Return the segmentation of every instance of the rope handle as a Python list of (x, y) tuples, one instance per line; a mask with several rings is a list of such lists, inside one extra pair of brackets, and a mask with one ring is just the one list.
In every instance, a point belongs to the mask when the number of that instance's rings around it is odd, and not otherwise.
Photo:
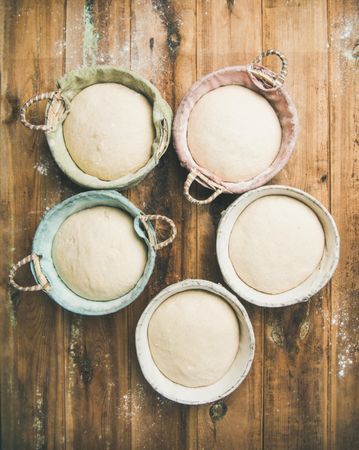
[[(248, 67), (248, 70), (257, 78), (267, 83), (272, 87), (280, 87), (283, 85), (288, 72), (288, 62), (286, 58), (282, 53), (277, 50), (273, 49), (268, 49), (256, 57)], [(282, 63), (281, 71), (278, 73), (271, 76), (265, 71), (264, 72), (263, 67), (258, 67), (264, 58), (271, 55), (278, 56)]]
[[(30, 292), (43, 290), (47, 291), (50, 289), (50, 285), (47, 279), (43, 273), (41, 269), (40, 262), (40, 258), (36, 254), (32, 254), (27, 256), (12, 266), (9, 275), (9, 283), (15, 288), (20, 291)], [(17, 270), (24, 265), (33, 261), (36, 275), (40, 283), (29, 287), (24, 287), (17, 284), (14, 279), (16, 274)]]
[[(149, 238), (151, 245), (157, 250), (161, 249), (167, 246), (173, 242), (177, 234), (177, 229), (175, 224), (173, 220), (165, 216), (159, 215), (142, 215), (138, 217), (145, 229)], [(157, 221), (161, 220), (165, 222), (170, 225), (171, 231), (170, 237), (163, 241), (159, 243), (154, 241), (147, 222), (150, 221)]]
[[(216, 199), (220, 195), (225, 191), (225, 188), (213, 182), (208, 178), (195, 169), (191, 171), (188, 175), (184, 185), (184, 195), (188, 201), (194, 204), (201, 205), (205, 205), (210, 203)], [(200, 178), (209, 188), (215, 190), (213, 194), (206, 199), (202, 200), (197, 199), (192, 196), (189, 191), (192, 184), (196, 179), (196, 178)]]
[[(65, 103), (59, 91), (53, 91), (36, 95), (28, 100), (20, 109), (20, 120), (22, 124), (32, 130), (41, 130), (45, 132), (53, 131), (55, 125), (66, 116), (69, 111), (68, 107)], [(48, 113), (47, 124), (37, 125), (30, 123), (26, 118), (26, 112), (29, 107), (38, 102), (43, 100), (50, 100), (51, 102), (50, 108)]]

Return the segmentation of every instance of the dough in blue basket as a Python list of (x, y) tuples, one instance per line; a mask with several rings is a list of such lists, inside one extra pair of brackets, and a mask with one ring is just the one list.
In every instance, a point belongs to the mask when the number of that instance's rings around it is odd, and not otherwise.
[(133, 217), (121, 209), (105, 206), (96, 206), (76, 212), (64, 221), (55, 235), (52, 247), (52, 256), (55, 267), (63, 282), (74, 292), (80, 296), (89, 300), (104, 301), (119, 298), (134, 288), (136, 284), (142, 276), (147, 262), (147, 249), (144, 241), (140, 239), (134, 228)]

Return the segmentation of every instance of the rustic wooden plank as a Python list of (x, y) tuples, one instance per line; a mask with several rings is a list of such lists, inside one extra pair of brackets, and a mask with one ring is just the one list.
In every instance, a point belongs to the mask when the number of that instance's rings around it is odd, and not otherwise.
[[(327, 391), (328, 375), (328, 347), (329, 331), (327, 319), (329, 308), (329, 289), (324, 289), (308, 303), (278, 310), (266, 310), (265, 317), (266, 326), (264, 379), (264, 448), (287, 449), (289, 444), (291, 449), (314, 449), (327, 448), (327, 421), (328, 399)], [(268, 0), (263, 2), (263, 48), (277, 48), (285, 53), (289, 61), (289, 74), (286, 85), (298, 109), (302, 130), (293, 156), (288, 165), (273, 182), (299, 187), (310, 193), (329, 206), (328, 117), (327, 45), (326, 26), (327, 16), (326, 3), (322, 1), (303, 2), (278, 0)]]
[[(68, 448), (104, 448), (109, 449), (130, 448), (130, 436), (131, 410), (129, 404), (128, 390), (127, 312), (124, 310), (112, 315), (101, 317), (87, 317), (66, 313), (65, 318), (66, 333), (65, 337), (66, 363), (65, 393), (66, 405), (66, 443)], [(99, 2), (88, 0), (83, 2), (67, 1), (66, 66), (66, 72), (81, 65), (89, 65), (105, 63), (128, 66), (130, 58), (129, 42), (130, 36), (130, 1), (120, 2), (103, 1)], [(67, 195), (77, 192), (78, 188), (69, 182)]]
[(330, 361), (331, 375), (331, 426), (330, 435), (332, 448), (347, 450), (359, 447), (359, 396), (357, 382), (359, 374), (358, 354), (359, 310), (358, 296), (359, 288), (359, 267), (357, 237), (359, 220), (358, 211), (359, 168), (358, 163), (358, 133), (359, 129), (358, 110), (358, 61), (359, 5), (357, 1), (338, 1), (330, 0), (329, 4), (328, 27), (330, 90), (330, 140), (331, 162), (331, 207), (341, 235), (341, 256), (339, 265), (332, 284), (331, 347)]
[[(56, 72), (62, 70), (63, 61), (54, 44), (62, 39), (64, 23), (64, 6), (62, 2), (50, 1), (45, 4), (39, 1), (25, 1), (15, 2), (7, 1), (2, 4), (1, 12), (3, 17), (2, 28), (1, 132), (1, 165), (3, 173), (1, 179), (1, 324), (1, 441), (2, 447), (7, 449), (24, 448), (44, 449), (49, 448), (59, 449), (64, 447), (63, 358), (63, 312), (46, 295), (38, 293), (20, 293), (7, 287), (7, 278), (10, 265), (30, 253), (33, 234), (45, 210), (56, 202), (59, 196), (56, 190), (58, 172), (49, 155), (43, 134), (29, 131), (17, 121), (20, 104), (36, 93), (52, 88)], [(34, 120), (43, 121), (44, 104), (33, 109), (30, 116)], [(18, 277), (21, 282), (34, 284), (28, 269)]]
[[(176, 14), (180, 21), (180, 45), (177, 50), (173, 73), (174, 89), (174, 95), (173, 102), (175, 111), (183, 97), (191, 86), (196, 80), (196, 71), (197, 63), (195, 55), (197, 39), (196, 0), (174, 0), (173, 3)], [(181, 233), (179, 243), (181, 245), (180, 249), (181, 265), (181, 279), (194, 278), (198, 278), (197, 251), (197, 233), (198, 227), (196, 206), (186, 201), (183, 196), (183, 186), (187, 172), (180, 168), (178, 161), (173, 163), (178, 165), (173, 170), (179, 181), (179, 185), (176, 186), (176, 191), (171, 194), (181, 202), (182, 210), (182, 214), (179, 218), (180, 232)], [(197, 449), (198, 419), (198, 408), (195, 406), (182, 407), (182, 425), (185, 429), (186, 436), (185, 447), (187, 450)]]
[[(261, 52), (261, 1), (253, 1), (233, 2), (199, 1), (197, 13), (197, 79), (208, 73), (223, 66), (246, 64)], [(258, 308), (245, 304), (254, 326), (257, 342), (255, 360), (249, 376), (239, 388), (225, 400), (214, 405), (199, 407), (198, 414), (198, 448), (217, 448), (256, 449), (261, 448), (262, 412), (262, 311)], [(203, 206), (198, 208), (198, 273), (199, 277), (223, 283), (216, 260), (215, 243), (216, 230), (221, 213), (236, 197), (226, 196), (217, 200), (209, 207)]]
[[(140, 315), (147, 304), (158, 292), (168, 285), (195, 274), (195, 254), (190, 255), (189, 249), (195, 244), (195, 216), (192, 209), (183, 203), (182, 188), (184, 172), (179, 176), (179, 165), (172, 146), (171, 146), (157, 168), (138, 186), (130, 192), (130, 199), (149, 213), (153, 212), (169, 216), (174, 220), (178, 228), (178, 237), (172, 246), (158, 252), (155, 271), (145, 292), (129, 309), (130, 320), (129, 327), (129, 347), (131, 374), (132, 406), (134, 413), (132, 420), (132, 448), (169, 449), (184, 448), (192, 438), (192, 429), (186, 415), (186, 408), (160, 397), (145, 381), (140, 371), (135, 353), (134, 338), (135, 328)], [(141, 74), (153, 82), (165, 98), (173, 107), (178, 98), (192, 82), (193, 68), (194, 61), (188, 61), (190, 49), (193, 45), (193, 13), (190, 1), (179, 2), (132, 0), (131, 41), (131, 69)], [(184, 59), (189, 64), (186, 68), (179, 66)], [(182, 257), (185, 251), (188, 259)], [(177, 83), (179, 88), (177, 95)]]
[[(126, 310), (108, 317), (88, 318), (64, 312), (44, 294), (19, 294), (5, 288), (9, 265), (30, 251), (34, 231), (45, 209), (80, 190), (62, 175), (50, 155), (43, 134), (24, 129), (15, 119), (21, 102), (37, 92), (53, 89), (55, 80), (64, 72), (83, 64), (106, 63), (130, 66), (153, 81), (175, 107), (195, 79), (216, 68), (250, 61), (261, 49), (261, 2), (219, 2), (199, 0), (196, 11), (195, 0), (153, 1), (136, 0), (120, 2), (86, 0), (63, 3), (22, 0), (18, 2), (5, 2), (0, 10), (2, 62), (1, 105), (2, 131), (1, 162), (4, 176), (0, 178), (1, 196), (1, 293), (4, 300), (0, 305), (1, 329), (1, 444), (5, 449), (20, 448), (224, 448), (329, 448), (352, 449), (358, 446), (358, 399), (355, 379), (358, 374), (356, 334), (358, 330), (357, 311), (356, 192), (358, 188), (357, 165), (356, 75), (357, 57), (356, 39), (358, 2), (329, 0), (328, 12), (324, 0), (309, 2), (263, 0), (263, 48), (277, 46), (289, 57), (290, 71), (286, 84), (296, 102), (301, 118), (302, 131), (295, 155), (274, 182), (293, 185), (307, 190), (332, 209), (342, 236), (342, 257), (331, 289), (325, 289), (307, 305), (265, 312), (265, 330), (263, 324), (263, 310), (246, 304), (255, 327), (257, 342), (256, 360), (247, 381), (225, 401), (208, 407), (182, 407), (159, 397), (145, 382), (138, 367), (134, 345), (134, 333), (138, 318), (149, 300), (166, 285), (184, 278), (196, 276), (222, 282), (215, 259), (215, 232), (220, 213), (234, 198), (218, 199), (213, 206), (196, 208), (183, 200), (182, 191), (185, 173), (179, 166), (172, 148), (152, 175), (127, 195), (144, 210), (167, 214), (174, 218), (179, 228), (179, 237), (172, 248), (160, 252), (150, 286), (137, 302)], [(44, 105), (35, 108), (30, 117), (40, 122)], [(18, 280), (30, 282), (31, 276), (21, 273)], [(264, 392), (264, 424), (262, 420), (262, 388)], [(330, 82), (328, 98), (327, 63)], [(263, 379), (261, 363), (265, 356)], [(329, 62), (327, 54), (327, 32), (329, 48)], [(331, 122), (328, 130), (328, 112)]]

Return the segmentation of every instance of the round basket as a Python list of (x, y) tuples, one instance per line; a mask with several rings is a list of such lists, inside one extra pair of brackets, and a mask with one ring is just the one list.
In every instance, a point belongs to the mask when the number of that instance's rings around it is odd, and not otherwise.
[[(66, 309), (73, 312), (86, 315), (103, 315), (115, 312), (125, 307), (136, 299), (145, 288), (154, 269), (156, 250), (160, 249), (171, 243), (176, 235), (176, 228), (172, 220), (164, 216), (152, 215), (145, 215), (127, 199), (116, 191), (89, 191), (71, 197), (51, 209), (44, 217), (37, 228), (32, 245), (32, 253), (13, 266), (10, 272), (9, 279), (11, 285), (21, 291), (45, 291), (53, 300)], [(146, 243), (148, 258), (144, 272), (134, 288), (119, 298), (107, 301), (96, 301), (83, 298), (72, 291), (60, 278), (55, 268), (52, 257), (52, 246), (53, 240), (61, 224), (70, 216), (80, 211), (95, 206), (108, 206), (118, 208), (126, 212), (133, 217), (136, 234)], [(19, 286), (14, 280), (16, 272), (20, 267), (30, 262), (32, 272), (36, 282), (35, 286), (27, 287)], [(161, 220), (167, 222), (171, 228), (171, 236), (161, 243), (157, 242), (154, 229), (150, 223), (155, 220)]]
[[(315, 294), (327, 284), (335, 271), (339, 258), (339, 234), (333, 218), (323, 205), (317, 200), (302, 190), (285, 186), (273, 185), (256, 189), (245, 194), (232, 203), (224, 212), (217, 231), (217, 256), (221, 272), (226, 283), (242, 298), (256, 305), (266, 307), (283, 307), (306, 301)], [(325, 249), (319, 266), (308, 278), (295, 288), (279, 294), (268, 294), (258, 291), (244, 283), (236, 273), (229, 256), (229, 240), (233, 227), (239, 216), (249, 204), (260, 198), (269, 195), (279, 195), (291, 197), (302, 202), (314, 211), (322, 225), (325, 237)]]
[[(123, 190), (140, 182), (158, 164), (159, 160), (167, 149), (170, 139), (172, 116), (171, 109), (153, 84), (134, 72), (111, 66), (96, 66), (77, 69), (67, 74), (57, 82), (58, 90), (37, 95), (33, 97), (24, 104), (20, 111), (20, 119), (24, 125), (33, 130), (44, 130), (52, 154), (60, 169), (74, 182), (85, 187), (95, 189), (116, 189)], [(141, 168), (135, 173), (128, 174), (116, 180), (105, 181), (84, 172), (76, 165), (66, 147), (63, 132), (63, 123), (71, 109), (71, 101), (80, 91), (96, 83), (118, 83), (142, 94), (148, 99), (153, 108), (153, 122), (155, 130), (155, 139), (152, 145), (152, 155), (145, 166)], [(26, 118), (26, 111), (33, 104), (44, 99), (48, 100), (44, 125), (32, 125)]]
[[(210, 203), (222, 193), (240, 194), (263, 185), (276, 175), (287, 163), (294, 149), (299, 129), (298, 118), (295, 106), (286, 90), (282, 87), (287, 71), (287, 61), (281, 53), (275, 50), (268, 50), (255, 59), (252, 64), (245, 66), (226, 67), (209, 74), (194, 84), (180, 104), (175, 116), (173, 128), (173, 135), (174, 143), (180, 162), (189, 172), (184, 188), (184, 194), (190, 202), (201, 205)], [(250, 179), (236, 183), (223, 181), (216, 174), (211, 172), (204, 167), (200, 167), (194, 160), (188, 145), (187, 137), (189, 117), (193, 108), (200, 98), (209, 92), (223, 86), (238, 85), (248, 88), (261, 95), (270, 103), (277, 115), (282, 129), (282, 138), (280, 148), (276, 157), (269, 167), (261, 173)], [(276, 74), (260, 65), (261, 60), (268, 55), (276, 55), (282, 60), (282, 69), (280, 73)], [(199, 200), (190, 195), (190, 187), (195, 180), (202, 185), (214, 191), (207, 199)]]
[[(159, 293), (149, 304), (143, 313), (137, 325), (136, 332), (136, 350), (140, 366), (144, 376), (151, 386), (164, 397), (179, 403), (193, 405), (208, 403), (216, 401), (228, 395), (238, 387), (248, 374), (254, 357), (255, 345), (255, 338), (251, 322), (247, 313), (242, 305), (235, 296), (222, 286), (209, 281), (201, 280), (186, 280), (170, 286)], [(177, 293), (194, 289), (205, 290), (221, 297), (232, 307), (236, 314), (239, 322), (241, 331), (240, 340), (240, 349), (231, 367), (222, 379), (209, 386), (192, 388), (176, 384), (163, 375), (155, 364), (152, 358), (147, 335), (148, 327), (151, 318), (156, 309), (171, 296)]]

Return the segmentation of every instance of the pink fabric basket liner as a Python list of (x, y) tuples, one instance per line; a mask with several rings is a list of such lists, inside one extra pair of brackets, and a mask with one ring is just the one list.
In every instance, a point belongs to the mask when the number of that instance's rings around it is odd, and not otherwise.
[[(190, 172), (196, 171), (203, 175), (216, 184), (223, 187), (225, 192), (239, 194), (261, 186), (275, 176), (287, 163), (294, 149), (299, 129), (298, 115), (294, 104), (286, 90), (282, 87), (268, 87), (248, 71), (247, 66), (234, 66), (220, 69), (207, 75), (193, 85), (180, 104), (175, 117), (173, 127), (173, 136), (175, 148), (181, 164)], [(264, 96), (274, 109), (279, 119), (282, 130), (282, 139), (280, 148), (275, 159), (265, 171), (250, 179), (236, 183), (224, 181), (204, 167), (200, 167), (194, 160), (188, 146), (187, 135), (189, 116), (195, 104), (202, 96), (219, 87), (228, 85), (240, 85), (252, 90)], [(272, 72), (261, 66), (255, 66), (269, 76), (273, 76)], [(210, 187), (200, 178), (195, 178), (198, 182), (206, 187)]]

